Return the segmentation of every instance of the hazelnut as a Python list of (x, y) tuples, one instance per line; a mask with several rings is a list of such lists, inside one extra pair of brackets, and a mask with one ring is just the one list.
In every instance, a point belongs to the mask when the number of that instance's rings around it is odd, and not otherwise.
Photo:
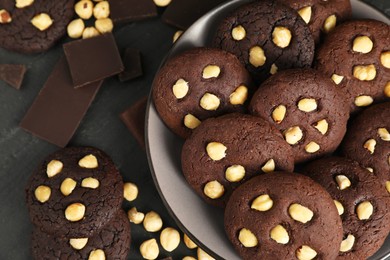
[(387, 82), (386, 87), (385, 85), (384, 92), (385, 96), (390, 97), (390, 82)]
[(273, 201), (268, 194), (264, 194), (259, 196), (253, 201), (251, 205), (251, 209), (254, 209), (260, 211), (266, 211), (270, 210), (273, 206)]
[(191, 256), (186, 256), (181, 259), (183, 260), (197, 260), (197, 259)]
[(279, 105), (274, 109), (272, 113), (272, 117), (275, 123), (280, 124), (284, 119), (287, 111), (286, 106), (283, 105)]
[(183, 33), (183, 31), (182, 30), (178, 30), (178, 32), (177, 30), (173, 36), (173, 43), (174, 43), (180, 38)]
[(298, 9), (298, 13), (302, 18), (305, 22), (307, 25), (310, 22), (312, 13), (312, 10), (311, 6), (308, 6), (304, 7), (299, 10)]
[(371, 39), (367, 36), (359, 36), (354, 39), (352, 48), (353, 50), (353, 51), (366, 54), (367, 53), (371, 52), (373, 48), (373, 43)]
[(346, 239), (344, 239), (341, 243), (340, 248), (340, 252), (346, 252), (351, 250), (355, 242), (355, 237), (351, 234), (349, 234)]
[(372, 154), (373, 154), (375, 150), (376, 144), (376, 140), (372, 139), (367, 140), (364, 144), (363, 147), (369, 151), (371, 155)]
[(184, 124), (187, 128), (191, 129), (195, 129), (197, 127), (201, 124), (201, 121), (197, 118), (191, 114), (187, 114), (184, 118)]
[(304, 224), (310, 221), (312, 218), (314, 214), (310, 209), (300, 204), (295, 203), (291, 205), (290, 204), (288, 211), (290, 216), (295, 220), (300, 222)]
[(232, 105), (243, 105), (247, 99), (248, 97), (248, 90), (246, 86), (242, 85), (241, 85), (231, 94), (229, 98)]
[(88, 242), (88, 238), (71, 238), (69, 241), (69, 243), (72, 247), (73, 248), (77, 250), (79, 250), (83, 249)]
[(278, 225), (271, 229), (270, 233), (270, 237), (278, 243), (283, 244), (287, 244), (289, 241), (289, 235), (286, 229), (281, 225)]
[(162, 231), (160, 235), (160, 243), (165, 250), (169, 252), (171, 252), (176, 249), (179, 245), (180, 241), (180, 234), (176, 229), (169, 227), (168, 227), (163, 230)]
[(95, 37), (101, 34), (99, 32), (95, 27), (86, 27), (83, 32), (82, 37), (82, 39), (85, 39)]
[(198, 260), (216, 260), (212, 257), (199, 247), (198, 246), (197, 253)]
[(320, 146), (315, 142), (312, 141), (308, 143), (305, 147), (305, 151), (308, 153), (314, 153), (320, 150)]
[(200, 105), (203, 109), (211, 111), (216, 110), (217, 110), (220, 104), (220, 100), (216, 95), (209, 93), (205, 93), (201, 99), (200, 101)]
[(244, 178), (245, 174), (245, 169), (243, 166), (239, 165), (232, 165), (227, 168), (225, 172), (225, 178), (230, 182), (238, 182), (240, 181)]
[(79, 18), (80, 19), (76, 19), (70, 22), (67, 27), (67, 32), (69, 37), (76, 39), (81, 37), (83, 33), (85, 26), (83, 20)]
[(278, 70), (278, 68), (276, 64), (274, 62), (271, 66), (270, 73), (272, 75), (276, 74)]
[(88, 260), (105, 260), (106, 258), (104, 251), (100, 249), (95, 249), (97, 250), (92, 250), (89, 255)]
[(339, 215), (342, 215), (344, 212), (344, 208), (343, 206), (339, 201), (335, 200), (334, 201), (335, 205), (337, 209)]
[(335, 27), (337, 22), (337, 18), (336, 15), (332, 15), (328, 17), (327, 17), (323, 25), (323, 29), (325, 33), (328, 33), (332, 31)]
[(337, 175), (335, 178), (336, 181), (338, 185), (338, 188), (341, 190), (343, 190), (351, 186), (351, 182), (347, 176), (343, 175)]
[(98, 180), (96, 178), (88, 177), (89, 178), (85, 178), (82, 180), (81, 187), (87, 188), (94, 189), (98, 188), (100, 184)]
[(246, 36), (246, 31), (244, 27), (240, 25), (237, 26), (232, 29), (231, 35), (232, 33), (232, 38), (237, 41), (243, 40)]
[(12, 18), (10, 14), (7, 10), (3, 9), (0, 9), (0, 24), (4, 24), (9, 23), (12, 21)]
[(143, 225), (146, 231), (151, 232), (155, 232), (159, 231), (162, 227), (163, 223), (161, 218), (160, 215), (153, 211), (151, 211), (147, 213), (144, 218)]
[(85, 20), (87, 20), (92, 17), (93, 11), (93, 5), (92, 1), (88, 0), (82, 0), (78, 2), (77, 2), (74, 7), (76, 14), (81, 18)]
[(300, 100), (299, 99), (298, 105), (298, 109), (304, 112), (311, 112), (316, 110), (317, 108), (317, 103), (315, 99), (309, 98), (304, 98)]
[(102, 19), (97, 19), (95, 22), (95, 27), (99, 32), (99, 33), (103, 34), (105, 33), (112, 32), (114, 26), (112, 20), (109, 18), (100, 18)]
[(83, 168), (91, 169), (99, 167), (98, 166), (98, 161), (96, 157), (94, 155), (90, 154), (85, 156), (81, 159), (79, 160), (78, 165)]
[(57, 160), (51, 160), (47, 165), (46, 173), (49, 178), (53, 177), (62, 171), (63, 167), (63, 163), (61, 161)]
[(31, 19), (31, 23), (38, 29), (41, 31), (44, 31), (50, 27), (53, 23), (53, 21), (49, 15), (45, 13), (41, 13), (35, 16)]
[(223, 195), (225, 190), (223, 185), (221, 184), (216, 180), (215, 180), (207, 183), (204, 187), (204, 194), (208, 197), (212, 199), (217, 199), (221, 197)]
[(370, 81), (376, 78), (376, 69), (374, 65), (372, 64), (370, 65), (363, 65), (355, 66), (353, 69), (353, 73), (354, 77), (362, 81)]
[(217, 78), (220, 74), (221, 70), (219, 66), (215, 65), (207, 65), (203, 70), (203, 72), (202, 76), (204, 79)]
[(133, 207), (127, 212), (128, 216), (130, 222), (135, 224), (139, 224), (143, 222), (145, 216), (144, 213), (140, 212), (138, 212), (136, 207)]
[(189, 249), (193, 249), (197, 247), (197, 245), (185, 234), (184, 233), (183, 240), (185, 244)]
[(362, 202), (357, 205), (356, 212), (359, 219), (360, 220), (368, 220), (372, 216), (373, 212), (374, 209), (372, 203), (368, 201), (363, 201), (365, 202)]
[(327, 133), (328, 129), (329, 126), (327, 120), (325, 119), (323, 119), (319, 121), (314, 125), (314, 129), (315, 128), (323, 135), (325, 135)]
[(140, 246), (140, 252), (142, 256), (144, 259), (153, 260), (157, 258), (159, 254), (159, 248), (156, 240), (155, 238), (144, 241)]
[(294, 145), (298, 143), (303, 137), (303, 133), (299, 126), (293, 126), (295, 127), (291, 127), (284, 132), (284, 135), (285, 139), (290, 145)]
[(385, 51), (387, 52), (383, 52), (380, 57), (381, 64), (386, 68), (389, 68), (390, 70), (390, 51)]
[(60, 190), (63, 195), (66, 196), (70, 195), (75, 188), (77, 184), (78, 183), (71, 178), (66, 178), (66, 180), (65, 178), (61, 184), (60, 189)]
[(85, 212), (85, 207), (83, 204), (79, 203), (73, 203), (68, 206), (65, 211), (65, 215), (66, 219), (72, 222), (75, 222), (80, 220), (83, 219)]
[(296, 257), (300, 260), (309, 260), (313, 259), (317, 256), (317, 252), (310, 247), (306, 245), (302, 245), (296, 252)]
[(51, 191), (50, 187), (43, 185), (41, 185), (36, 188), (34, 193), (35, 197), (39, 202), (44, 203), (49, 200), (49, 199), (51, 195)]
[(333, 74), (331, 78), (337, 86), (338, 85), (342, 82), (342, 81), (344, 78), (345, 77), (340, 75), (334, 74)]
[(173, 85), (172, 90), (172, 91), (174, 95), (177, 99), (181, 99), (185, 97), (187, 94), (189, 90), (189, 87), (188, 82), (181, 78), (176, 81), (177, 82)]
[(374, 171), (374, 169), (370, 167), (365, 168), (371, 173), (375, 172)]
[(275, 45), (281, 48), (285, 48), (289, 46), (292, 38), (292, 36), (291, 32), (288, 28), (284, 27), (278, 27), (275, 27), (272, 33), (272, 39)]
[(271, 172), (273, 172), (275, 169), (275, 161), (273, 159), (269, 159), (263, 166), (261, 169), (262, 171), (266, 173)]
[(357, 96), (354, 101), (354, 104), (359, 107), (362, 107), (371, 105), (373, 102), (373, 98), (371, 96), (363, 95), (361, 96)]
[(387, 192), (388, 191), (389, 194), (390, 192), (390, 181), (386, 181), (385, 185), (386, 187)]
[(97, 3), (93, 9), (93, 14), (95, 18), (99, 20), (100, 19), (108, 18), (110, 13), (110, 7), (108, 1), (102, 1), (98, 3)]
[(207, 144), (206, 151), (208, 155), (212, 160), (217, 161), (221, 160), (222, 159), (226, 156), (226, 153), (227, 147), (222, 144), (223, 143), (215, 142), (211, 142)]
[(137, 198), (138, 194), (138, 187), (134, 183), (128, 182), (126, 183), (124, 183), (124, 198), (128, 201), (133, 201)]
[(249, 49), (249, 60), (250, 64), (257, 68), (264, 65), (266, 61), (266, 57), (263, 49), (259, 46), (255, 46)]
[(171, 2), (171, 0), (153, 0), (156, 6), (163, 7), (164, 7), (168, 6)]
[(18, 8), (22, 8), (32, 5), (34, 2), (34, 0), (16, 0), (15, 3), (15, 7)]
[(377, 132), (380, 137), (383, 141), (390, 141), (390, 134), (386, 128), (378, 128)]
[(257, 246), (258, 245), (258, 241), (256, 237), (249, 229), (243, 228), (242, 228), (239, 233), (238, 239), (244, 247), (248, 248)]

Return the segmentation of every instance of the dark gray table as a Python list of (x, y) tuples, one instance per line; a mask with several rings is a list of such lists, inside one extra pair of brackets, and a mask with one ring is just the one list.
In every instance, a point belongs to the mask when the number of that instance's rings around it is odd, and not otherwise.
[[(69, 145), (91, 145), (102, 149), (110, 155), (120, 170), (124, 180), (136, 183), (140, 189), (139, 197), (133, 202), (124, 204), (125, 210), (135, 205), (139, 211), (146, 212), (153, 210), (161, 214), (165, 227), (172, 226), (178, 228), (164, 207), (155, 188), (148, 166), (145, 152), (141, 149), (120, 120), (118, 115), (137, 100), (149, 93), (151, 84), (155, 73), (161, 61), (172, 45), (172, 37), (176, 29), (162, 23), (159, 17), (145, 21), (129, 24), (115, 30), (115, 36), (120, 49), (131, 47), (140, 49), (143, 56), (144, 77), (125, 83), (121, 83), (115, 78), (111, 78), (105, 81), (100, 91)], [(25, 56), (0, 49), (0, 63), (16, 63), (25, 64), (28, 68), (23, 86), (19, 91), (7, 86), (4, 82), (0, 82), (0, 259), (30, 259), (30, 235), (32, 228), (24, 201), (24, 189), (28, 178), (33, 170), (45, 156), (59, 148), (31, 135), (17, 126), (43, 85), (53, 66), (62, 54), (62, 48), (61, 44), (44, 54)], [(145, 231), (142, 225), (132, 225), (132, 241), (129, 259), (142, 259), (139, 250), (139, 246), (143, 241), (153, 237), (158, 240), (159, 233), (149, 233)], [(173, 253), (169, 253), (160, 248), (159, 259), (171, 255), (175, 260), (187, 255), (196, 255), (196, 251), (187, 249), (182, 241), (180, 245)], [(390, 17), (390, 0), (364, 0), (383, 11)]]

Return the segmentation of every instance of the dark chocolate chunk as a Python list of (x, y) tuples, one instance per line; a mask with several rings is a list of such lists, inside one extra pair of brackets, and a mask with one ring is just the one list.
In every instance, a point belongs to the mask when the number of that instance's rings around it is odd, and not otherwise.
[(0, 64), (0, 80), (2, 80), (11, 86), (17, 89), (21, 89), (19, 88), (21, 87), (26, 69), (25, 65), (13, 64)]
[(198, 19), (206, 13), (218, 5), (224, 2), (224, 0), (173, 0), (166, 9), (162, 17), (163, 21), (169, 24), (182, 29), (186, 29), (187, 28)]
[(157, 10), (156, 6), (152, 0), (141, 0), (143, 1), (135, 0), (109, 0), (110, 6), (110, 17), (114, 23), (123, 23), (136, 21), (157, 16)]
[(81, 87), (89, 84), (89, 83), (102, 80), (108, 77), (122, 72), (124, 68), (120, 56), (113, 34), (109, 33), (95, 37), (73, 41), (63, 45), (65, 54), (73, 81), (74, 88)]
[(125, 68), (124, 71), (119, 74), (119, 80), (122, 82), (136, 78), (142, 76), (143, 73), (141, 59), (141, 54), (139, 50), (131, 48), (127, 48), (125, 51), (123, 58), (123, 63)]
[(147, 95), (136, 102), (130, 107), (120, 114), (120, 117), (129, 130), (133, 135), (139, 144), (144, 150), (145, 148), (145, 137), (144, 130), (146, 109), (147, 99)]
[(20, 126), (33, 134), (58, 146), (65, 147), (73, 135), (79, 124), (93, 100), (101, 85), (102, 81), (92, 83), (80, 89), (74, 89), (68, 66), (65, 57), (62, 57), (56, 65), (48, 79), (39, 94), (21, 122)]

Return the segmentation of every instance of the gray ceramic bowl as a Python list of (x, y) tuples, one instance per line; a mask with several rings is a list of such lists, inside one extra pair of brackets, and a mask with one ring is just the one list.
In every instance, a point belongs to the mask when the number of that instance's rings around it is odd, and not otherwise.
[[(164, 124), (159, 117), (150, 97), (146, 117), (146, 135), (147, 151), (150, 167), (154, 180), (156, 186), (168, 210), (179, 226), (195, 243), (199, 245), (212, 256), (231, 260), (240, 259), (225, 235), (223, 224), (223, 211), (208, 205), (187, 185), (186, 181), (181, 172), (180, 154), (183, 141), (172, 133)], [(190, 27), (180, 38), (173, 47), (167, 56), (166, 59), (185, 50), (199, 46), (205, 46), (210, 40), (219, 21), (231, 11), (238, 6), (252, 0), (233, 0), (218, 7), (205, 15)], [(357, 0), (351, 0), (353, 9), (353, 16), (356, 18), (373, 18), (390, 24), (390, 20), (386, 16), (364, 3)], [(371, 259), (385, 259), (390, 256), (390, 236), (383, 247)]]

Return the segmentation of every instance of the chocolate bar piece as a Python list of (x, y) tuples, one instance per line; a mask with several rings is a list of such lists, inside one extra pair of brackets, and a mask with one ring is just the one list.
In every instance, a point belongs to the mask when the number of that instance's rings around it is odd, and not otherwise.
[(145, 119), (147, 100), (147, 95), (136, 102), (130, 107), (120, 114), (120, 117), (123, 122), (127, 127), (128, 129), (133, 135), (139, 144), (144, 150), (145, 148), (145, 132), (144, 134), (145, 129), (144, 124), (145, 126)]
[(108, 77), (122, 72), (124, 68), (113, 34), (107, 33), (91, 38), (72, 41), (63, 45), (65, 54), (69, 67), (74, 87), (81, 87), (93, 82), (102, 80)]
[(122, 82), (136, 78), (142, 76), (143, 73), (141, 61), (141, 54), (139, 50), (131, 48), (127, 48), (125, 51), (123, 58), (124, 67), (125, 67), (124, 71), (119, 74), (119, 80)]
[(156, 6), (152, 0), (109, 0), (110, 6), (110, 17), (114, 23), (126, 23), (130, 22), (137, 21), (157, 16), (157, 10)]
[(181, 29), (186, 29), (194, 23), (198, 19), (206, 13), (218, 5), (224, 2), (226, 0), (171, 0), (173, 1), (169, 4), (162, 17), (162, 20), (167, 23)]
[(76, 89), (73, 87), (73, 83), (65, 57), (62, 57), (55, 66), (48, 79), (32, 105), (19, 125), (24, 129), (41, 138), (58, 146), (65, 147), (73, 135), (93, 100), (101, 85), (102, 81), (92, 83), (82, 88)]
[(0, 64), (0, 80), (2, 80), (7, 83), (11, 86), (19, 90), (21, 86), (23, 81), (24, 76), (26, 71), (26, 67), (25, 65), (13, 64)]

